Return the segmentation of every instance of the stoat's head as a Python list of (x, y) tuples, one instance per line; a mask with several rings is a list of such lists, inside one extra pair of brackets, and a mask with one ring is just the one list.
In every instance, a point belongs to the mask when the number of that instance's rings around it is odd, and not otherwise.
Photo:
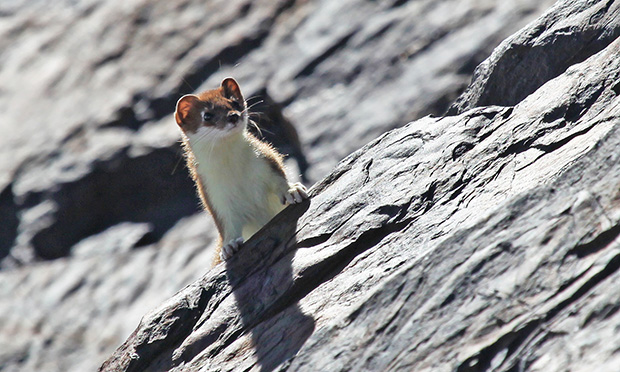
[(185, 135), (192, 141), (194, 139), (207, 140), (219, 139), (243, 132), (248, 121), (247, 107), (237, 82), (232, 78), (225, 78), (218, 89), (206, 91), (198, 95), (185, 95), (178, 100), (176, 107), (175, 118), (177, 123)]

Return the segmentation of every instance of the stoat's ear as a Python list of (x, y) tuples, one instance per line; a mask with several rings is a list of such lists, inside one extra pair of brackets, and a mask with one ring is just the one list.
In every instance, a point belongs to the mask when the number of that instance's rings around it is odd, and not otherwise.
[(221, 86), (223, 90), (223, 93), (226, 98), (231, 99), (236, 101), (242, 105), (244, 105), (244, 99), (239, 86), (235, 79), (231, 78), (227, 78), (222, 81)]
[(175, 115), (175, 119), (178, 125), (181, 126), (188, 123), (190, 116), (191, 109), (195, 106), (199, 99), (196, 95), (186, 95), (177, 100)]

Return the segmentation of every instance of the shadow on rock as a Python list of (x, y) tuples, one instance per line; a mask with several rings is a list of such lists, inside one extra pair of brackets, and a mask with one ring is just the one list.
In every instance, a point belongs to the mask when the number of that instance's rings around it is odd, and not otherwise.
[[(251, 332), (251, 348), (255, 358), (255, 362), (263, 372), (273, 371), (276, 367), (296, 355), (308, 338), (313, 333), (315, 326), (314, 318), (303, 312), (298, 302), (306, 292), (301, 280), (295, 276), (293, 261), (297, 246), (295, 234), (297, 229), (297, 221), (310, 206), (310, 200), (301, 204), (290, 207), (288, 211), (277, 216), (259, 233), (246, 242), (243, 260), (231, 260), (226, 263), (227, 277), (235, 288), (233, 292), (241, 317), (244, 332)], [(253, 263), (248, 272), (247, 262)]]

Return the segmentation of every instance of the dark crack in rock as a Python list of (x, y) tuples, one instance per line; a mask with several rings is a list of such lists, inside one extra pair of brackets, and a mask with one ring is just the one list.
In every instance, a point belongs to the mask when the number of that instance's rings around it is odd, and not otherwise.
[(17, 231), (19, 223), (18, 213), (19, 209), (15, 202), (15, 198), (12, 189), (12, 184), (8, 184), (0, 194), (0, 221), (3, 221), (0, 225), (0, 261), (8, 256), (17, 236)]

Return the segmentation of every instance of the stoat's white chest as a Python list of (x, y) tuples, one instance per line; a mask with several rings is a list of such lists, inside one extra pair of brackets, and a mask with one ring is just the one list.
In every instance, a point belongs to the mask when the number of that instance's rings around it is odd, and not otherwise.
[(259, 154), (245, 137), (244, 133), (227, 137), (193, 142), (191, 137), (189, 143), (196, 161), (197, 173), (200, 178), (209, 203), (223, 230), (223, 242), (243, 236), (246, 240), (265, 224), (284, 207), (280, 201), (278, 193), (282, 187), (282, 177), (274, 172), (266, 159)]

